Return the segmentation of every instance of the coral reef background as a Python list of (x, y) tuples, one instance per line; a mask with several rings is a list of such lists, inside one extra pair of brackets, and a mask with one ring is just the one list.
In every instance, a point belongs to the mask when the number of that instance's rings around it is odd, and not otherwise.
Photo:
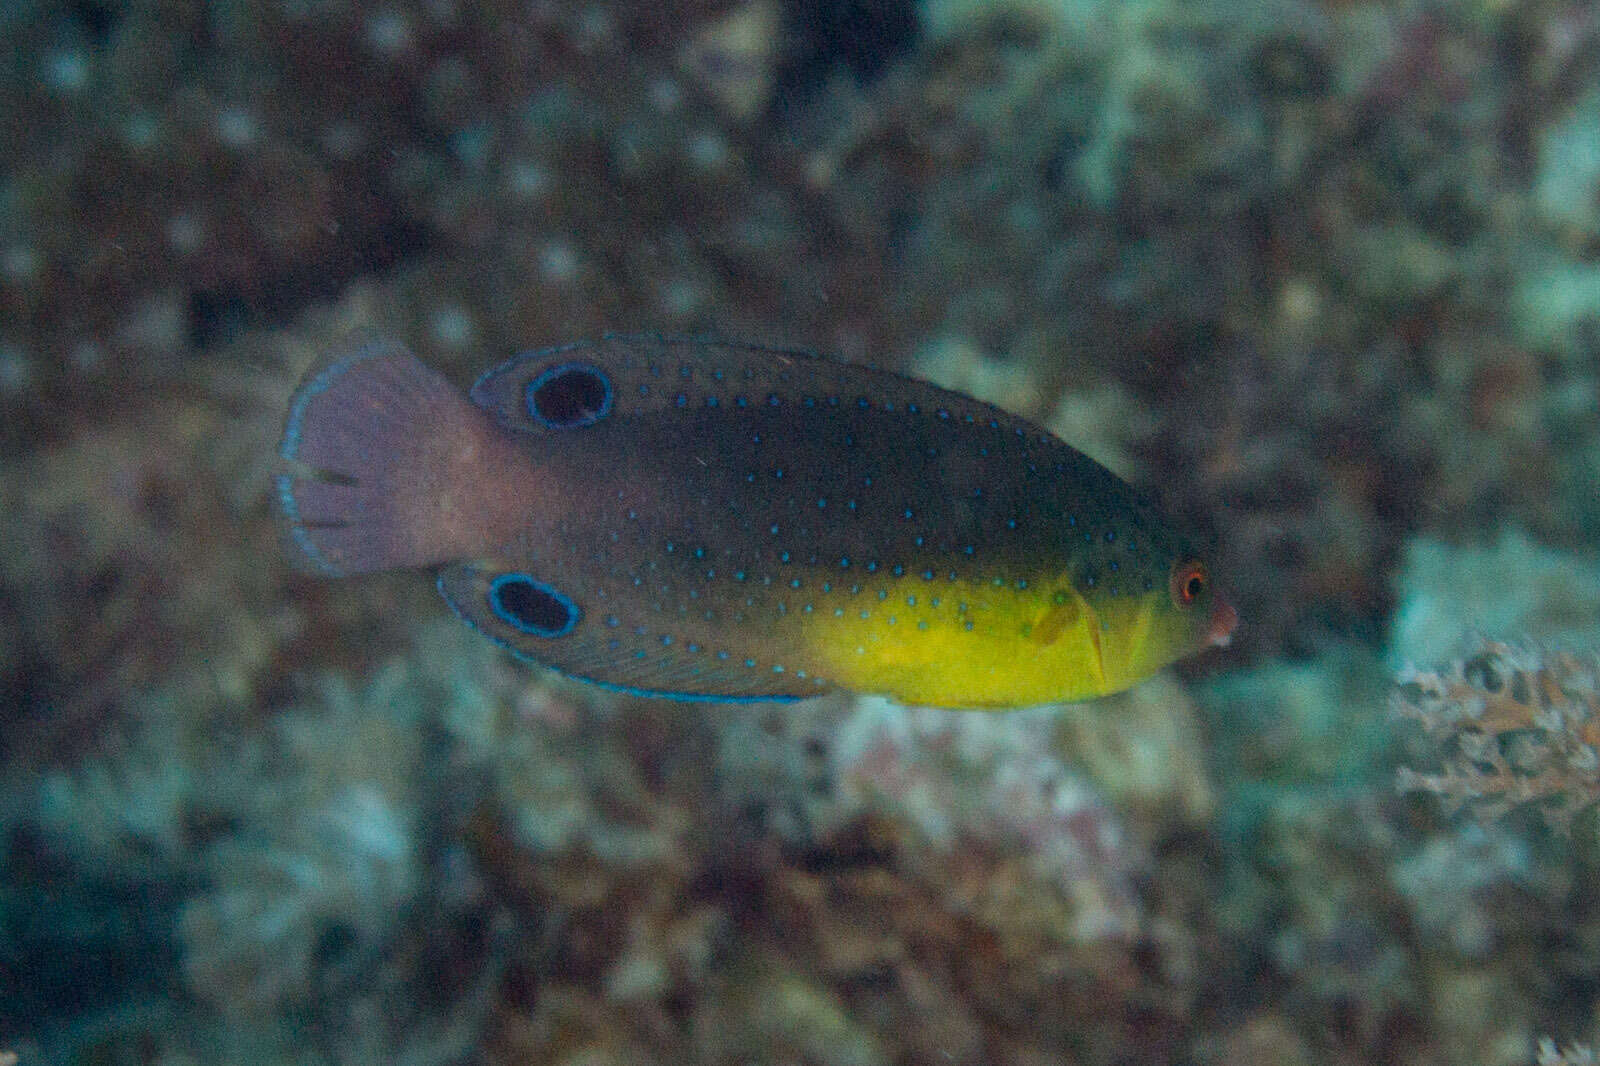
[[(0, 912), (0, 1059), (31, 1063), (1071, 1064), (1579, 1064), (1600, 1037), (1600, 670), (1600, 8), (1582, 0), (708, 0), (675, 3), (272, 0), (257, 4), (34, 2), (0, 5)], [(508, 353), (612, 330), (697, 332), (814, 348), (910, 371), (1036, 417), (1142, 486), (1218, 545), (1219, 571), (1245, 621), (1232, 648), (1100, 704), (993, 715), (936, 712), (840, 697), (780, 708), (665, 705), (613, 696), (518, 665), (452, 623), (416, 574), (320, 584), (287, 571), (265, 491), (285, 402), (304, 366), (354, 328), (392, 333), (460, 380)]]

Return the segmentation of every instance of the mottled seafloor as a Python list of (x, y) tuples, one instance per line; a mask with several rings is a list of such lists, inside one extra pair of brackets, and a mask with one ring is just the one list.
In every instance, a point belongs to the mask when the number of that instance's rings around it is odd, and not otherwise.
[[(674, 2), (40, 2), (0, 9), (0, 1063), (120, 1064), (998, 1064), (1583, 1064), (1600, 1040), (1600, 60), (1600, 9), (1585, 0), (763, 0)], [(423, 574), (320, 583), (288, 571), (265, 491), (284, 403), (302, 368), (353, 330), (398, 335), (460, 382), (518, 349), (640, 328), (800, 345), (908, 370), (1035, 417), (1145, 487), (1217, 546), (1218, 573), (1245, 620), (1234, 645), (1102, 703), (995, 716), (920, 710), (842, 696), (784, 708), (677, 705), (617, 697), (516, 664), (450, 620)]]

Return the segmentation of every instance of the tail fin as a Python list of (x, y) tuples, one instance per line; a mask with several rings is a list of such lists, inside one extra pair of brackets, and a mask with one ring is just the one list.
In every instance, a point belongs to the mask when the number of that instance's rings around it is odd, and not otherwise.
[(455, 480), (472, 475), (453, 460), (463, 452), (461, 442), (483, 436), (489, 420), (443, 377), (420, 362), (396, 341), (374, 341), (309, 373), (290, 405), (279, 454), (291, 468), (277, 477), (277, 495), (297, 564), (327, 576), (440, 563), (476, 546), (472, 527), (476, 517), (444, 503), (461, 495), (450, 490)]

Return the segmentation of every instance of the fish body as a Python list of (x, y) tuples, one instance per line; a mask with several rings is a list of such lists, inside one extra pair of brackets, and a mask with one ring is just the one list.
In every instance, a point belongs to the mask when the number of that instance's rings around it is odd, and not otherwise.
[(694, 340), (619, 337), (521, 355), (483, 374), (467, 397), (396, 344), (378, 341), (310, 375), (290, 408), (277, 492), (299, 562), (330, 576), (398, 567), (438, 567), (438, 590), (462, 619), (514, 653), (581, 678), (640, 694), (722, 700), (806, 698), (836, 687), (935, 706), (1005, 708), (1097, 696), (1124, 689), (1176, 658), (1226, 639), (1236, 620), (1191, 549), (1128, 484), (1044, 430), (981, 402), (910, 378), (800, 353)]

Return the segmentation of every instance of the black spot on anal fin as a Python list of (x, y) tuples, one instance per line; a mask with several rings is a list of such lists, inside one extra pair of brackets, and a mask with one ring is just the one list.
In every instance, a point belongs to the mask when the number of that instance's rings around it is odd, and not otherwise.
[(634, 694), (680, 699), (730, 702), (792, 699), (823, 694), (830, 686), (796, 671), (776, 668), (748, 627), (729, 626), (725, 621), (663, 616), (643, 601), (631, 602), (613, 592), (603, 608), (585, 609), (592, 592), (580, 579), (526, 572), (513, 562), (480, 562), (446, 566), (436, 579), (440, 593), (462, 621), (519, 657), (577, 678)]
[(565, 636), (576, 627), (581, 613), (576, 603), (553, 586), (540, 581), (525, 573), (513, 571), (496, 576), (489, 583), (486, 597), (489, 607), (502, 622), (527, 635), (552, 640)]

